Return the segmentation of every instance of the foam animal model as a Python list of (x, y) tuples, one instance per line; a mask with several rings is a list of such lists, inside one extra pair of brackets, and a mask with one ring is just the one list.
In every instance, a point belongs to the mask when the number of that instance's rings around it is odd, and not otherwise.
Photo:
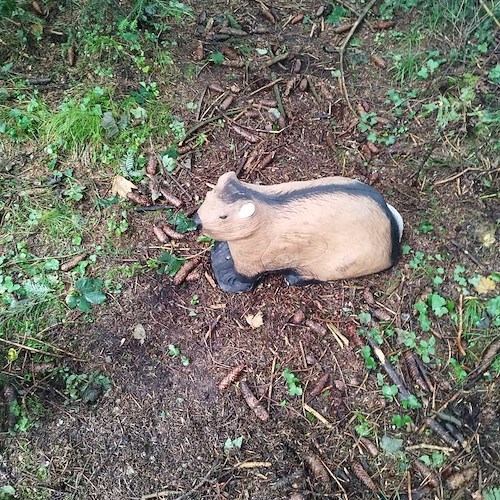
[(268, 186), (251, 184), (238, 180), (234, 172), (228, 172), (221, 176), (213, 190), (207, 193), (206, 198), (195, 216), (195, 220), (204, 234), (216, 240), (211, 256), (212, 267), (219, 285), (226, 292), (240, 292), (252, 290), (264, 274), (270, 272), (284, 274), (288, 284), (295, 285), (357, 277), (382, 271), (394, 265), (398, 258), (403, 226), (402, 217), (382, 196), (375, 188), (358, 181), (342, 177), (328, 177), (310, 181), (292, 182)]

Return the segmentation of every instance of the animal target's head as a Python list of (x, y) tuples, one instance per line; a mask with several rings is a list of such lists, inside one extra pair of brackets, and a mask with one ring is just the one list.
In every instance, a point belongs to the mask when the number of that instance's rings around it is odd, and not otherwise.
[(258, 223), (258, 206), (251, 196), (251, 191), (238, 180), (234, 172), (228, 172), (220, 177), (214, 189), (208, 192), (204, 201), (197, 213), (202, 232), (206, 235), (219, 241), (233, 241), (247, 237), (253, 233)]

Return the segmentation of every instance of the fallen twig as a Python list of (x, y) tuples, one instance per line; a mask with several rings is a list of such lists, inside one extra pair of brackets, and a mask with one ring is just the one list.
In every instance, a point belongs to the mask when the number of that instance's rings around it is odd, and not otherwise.
[(360, 14), (347, 35), (342, 44), (339, 51), (340, 61), (340, 89), (343, 94), (347, 104), (352, 113), (356, 114), (354, 109), (350, 101), (345, 82), (344, 61), (344, 57), (346, 48), (348, 44), (354, 33), (373, 6), (378, 0), (371, 0), (364, 10)]
[(321, 422), (328, 428), (332, 428), (333, 426), (326, 418), (308, 404), (304, 403), (303, 408), (308, 412), (312, 414), (315, 418)]
[(463, 294), (460, 294), (459, 299), (459, 322), (458, 326), (457, 339), (456, 341), (458, 350), (461, 356), (464, 357), (466, 356), (466, 353), (462, 344), (463, 322)]
[(86, 252), (84, 253), (76, 256), (72, 259), (61, 265), (61, 271), (66, 272), (71, 270), (75, 268), (80, 262), (86, 258), (88, 254)]
[(453, 245), (461, 251), (468, 257), (477, 265), (482, 269), (485, 271), (489, 270), (473, 255), (465, 248), (460, 244), (456, 241), (452, 239), (450, 242)]
[(466, 386), (469, 386), (473, 384), (481, 377), (484, 372), (486, 372), (500, 350), (500, 339), (492, 343), (488, 348), (485, 353), (481, 362), (471, 373), (476, 375), (467, 382)]
[(237, 108), (230, 110), (218, 115), (210, 117), (195, 125), (187, 131), (185, 136), (183, 140), (178, 143), (180, 147), (187, 139), (189, 137), (195, 132), (206, 125), (215, 121), (222, 119), (226, 116), (231, 116), (236, 114), (242, 111), (242, 108)]
[(454, 437), (450, 435), (450, 433), (437, 422), (431, 418), (427, 418), (425, 421), (426, 426), (432, 430), (441, 437), (441, 439), (451, 446), (454, 449), (458, 447), (458, 441)]
[(368, 335), (367, 338), (368, 342), (379, 361), (382, 367), (392, 381), (398, 388), (398, 396), (403, 400), (408, 399), (411, 395), (392, 366), (387, 360), (384, 354), (380, 348), (377, 343), (372, 337)]
[(277, 105), (277, 107), (282, 117), (285, 118), (286, 116), (281, 97), (279, 89), (277, 82), (276, 73), (272, 71), (271, 76), (271, 77), (274, 83), (273, 88)]

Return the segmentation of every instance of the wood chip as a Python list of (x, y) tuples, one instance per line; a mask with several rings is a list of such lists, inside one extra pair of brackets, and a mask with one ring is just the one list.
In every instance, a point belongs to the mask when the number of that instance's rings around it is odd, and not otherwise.
[(307, 78), (303, 78), (300, 82), (299, 85), (299, 89), (301, 92), (305, 92), (306, 91), (308, 86), (308, 82)]
[(304, 324), (308, 327), (315, 333), (322, 336), (327, 334), (327, 329), (321, 325), (311, 320), (307, 319)]

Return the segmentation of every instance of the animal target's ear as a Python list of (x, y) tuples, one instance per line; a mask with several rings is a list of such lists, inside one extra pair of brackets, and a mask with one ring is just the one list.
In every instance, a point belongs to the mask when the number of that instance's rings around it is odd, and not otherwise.
[(242, 205), (239, 211), (239, 216), (242, 218), (247, 218), (254, 214), (255, 210), (255, 204), (251, 202), (249, 202)]

